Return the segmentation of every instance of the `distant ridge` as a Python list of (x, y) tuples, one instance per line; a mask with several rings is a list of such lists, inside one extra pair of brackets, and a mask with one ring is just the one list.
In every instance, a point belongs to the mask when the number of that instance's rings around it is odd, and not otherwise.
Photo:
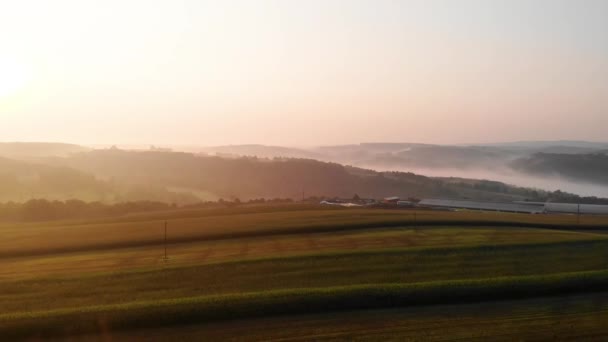
[(484, 143), (466, 144), (472, 146), (488, 146), (513, 147), (536, 148), (542, 148), (558, 146), (569, 147), (587, 148), (598, 149), (604, 149), (608, 148), (608, 142), (597, 142), (578, 140), (541, 140), (537, 141), (515, 141), (511, 142), (491, 143)]
[(254, 144), (244, 144), (242, 145), (228, 145), (208, 147), (200, 149), (200, 152), (211, 154), (218, 154), (242, 156), (255, 156), (263, 158), (283, 157), (296, 158), (322, 159), (323, 155), (303, 149), (288, 147)]
[(92, 149), (79, 145), (66, 143), (46, 142), (0, 142), (0, 156), (5, 157), (19, 159), (25, 159), (45, 157), (64, 157), (74, 153), (90, 151)]

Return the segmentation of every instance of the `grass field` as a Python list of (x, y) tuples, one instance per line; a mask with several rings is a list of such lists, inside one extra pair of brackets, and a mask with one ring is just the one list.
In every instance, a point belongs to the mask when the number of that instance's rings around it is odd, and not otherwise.
[[(526, 340), (530, 341), (553, 340), (603, 340), (608, 333), (608, 296), (603, 294), (562, 296), (557, 302), (554, 298), (547, 298), (451, 305), (438, 305), (410, 308), (345, 312), (338, 315), (334, 313), (251, 319), (200, 325), (192, 325), (115, 333), (108, 332), (106, 338), (153, 341), (174, 340), (239, 340), (234, 336), (246, 336), (249, 340), (298, 341), (373, 340), (408, 341), (511, 341)], [(96, 341), (100, 336), (82, 335), (77, 341)]]
[(586, 217), (577, 227), (575, 215), (532, 215), (501, 213), (463, 212), (439, 212), (425, 211), (417, 212), (414, 220), (414, 212), (402, 210), (358, 209), (347, 210), (341, 209), (320, 209), (313, 207), (296, 207), (288, 211), (288, 207), (280, 207), (275, 211), (266, 211), (249, 209), (185, 211), (180, 218), (181, 211), (165, 213), (164, 217), (158, 213), (128, 217), (123, 220), (115, 219), (98, 221), (90, 223), (80, 222), (61, 222), (11, 225), (7, 224), (0, 226), (0, 232), (6, 237), (0, 241), (0, 256), (15, 256), (108, 249), (160, 244), (163, 240), (163, 222), (168, 219), (170, 226), (170, 242), (206, 241), (240, 237), (269, 236), (301, 233), (332, 232), (380, 227), (433, 226), (441, 225), (460, 226), (504, 226), (572, 229), (603, 229), (608, 221), (608, 217), (596, 216)]
[[(509, 327), (520, 327), (522, 334), (537, 334), (533, 324), (546, 327), (546, 321), (572, 320), (600, 335), (602, 321), (594, 318), (607, 307), (601, 306), (595, 311), (579, 311), (591, 300), (608, 296), (601, 291), (608, 286), (608, 234), (608, 217), (585, 217), (579, 227), (570, 216), (556, 216), (469, 212), (416, 212), (416, 222), (411, 211), (322, 209), (306, 206), (293, 207), (168, 212), (89, 222), (36, 223), (0, 226), (2, 232), (0, 267), (0, 335), (14, 338), (79, 336), (87, 340), (103, 333), (126, 339), (146, 336), (147, 328), (168, 336), (224, 336), (262, 321), (269, 329), (252, 328), (258, 339), (314, 336), (312, 326), (323, 312), (335, 312), (326, 319), (336, 324), (321, 324), (317, 333), (324, 338), (345, 338), (351, 333), (372, 338), (395, 336), (445, 338), (478, 319), (486, 334), (505, 334)], [(572, 301), (572, 317), (555, 312), (543, 317), (544, 307)], [(162, 226), (165, 217), (169, 222), (169, 262), (163, 261)], [(358, 316), (386, 317), (386, 329), (376, 320), (350, 331)], [(482, 317), (483, 302), (500, 300), (494, 316)], [(432, 310), (437, 305), (446, 305), (446, 310), (463, 319), (451, 327), (443, 310)], [(494, 326), (498, 321), (510, 320), (514, 312), (520, 321), (526, 312), (534, 312), (525, 322)], [(282, 323), (293, 325), (293, 337), (288, 332), (273, 335), (272, 327)], [(238, 319), (229, 330), (223, 319)], [(416, 329), (406, 328), (417, 318), (421, 322)], [(398, 307), (388, 311), (354, 311)], [(536, 299), (545, 305), (529, 307)], [(577, 323), (567, 333), (576, 335)], [(309, 321), (311, 331), (301, 332)]]
[[(168, 246), (171, 266), (199, 264), (256, 258), (288, 256), (351, 250), (360, 251), (393, 248), (417, 248), (492, 245), (544, 243), (566, 241), (578, 241), (607, 238), (594, 232), (586, 233), (528, 228), (476, 227), (441, 226), (415, 229), (410, 227), (375, 228), (347, 230), (326, 233), (292, 234), (216, 240), (173, 243)], [(163, 246), (146, 244), (142, 246), (84, 250), (70, 252), (38, 254), (25, 256), (5, 257), (0, 260), (0, 279), (20, 279), (29, 277), (52, 276), (135, 269), (157, 268), (166, 264), (163, 260), (164, 250)]]

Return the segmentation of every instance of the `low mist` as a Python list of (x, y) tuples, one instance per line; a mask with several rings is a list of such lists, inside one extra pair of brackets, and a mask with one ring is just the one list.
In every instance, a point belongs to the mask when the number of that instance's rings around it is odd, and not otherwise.
[(608, 186), (604, 185), (572, 181), (555, 175), (550, 175), (541, 177), (522, 173), (505, 168), (503, 173), (493, 170), (477, 168), (471, 169), (447, 168), (398, 168), (388, 168), (382, 170), (389, 171), (410, 172), (431, 177), (450, 177), (498, 181), (512, 185), (551, 191), (559, 190), (585, 196), (608, 197)]

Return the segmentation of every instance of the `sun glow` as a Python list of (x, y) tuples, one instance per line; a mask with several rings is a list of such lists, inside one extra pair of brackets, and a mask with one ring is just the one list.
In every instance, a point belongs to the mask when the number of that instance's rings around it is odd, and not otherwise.
[(29, 79), (29, 73), (26, 67), (17, 61), (13, 59), (2, 56), (0, 56), (0, 98), (12, 95), (18, 91), (26, 85)]

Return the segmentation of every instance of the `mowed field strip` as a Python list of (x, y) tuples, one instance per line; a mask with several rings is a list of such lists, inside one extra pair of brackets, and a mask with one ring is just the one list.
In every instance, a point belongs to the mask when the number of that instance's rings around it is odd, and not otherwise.
[[(240, 320), (201, 325), (192, 325), (123, 332), (107, 332), (106, 337), (116, 340), (142, 340), (151, 341), (178, 340), (207, 340), (312, 341), (361, 340), (438, 341), (482, 341), (553, 340), (603, 340), (608, 334), (608, 294), (574, 295), (560, 297), (559, 302), (552, 298), (546, 298), (453, 305), (438, 305), (410, 308), (345, 312), (338, 315), (334, 313)], [(98, 341), (99, 336), (84, 335), (74, 341)]]
[(37, 278), (22, 280), (0, 282), (0, 312), (4, 313), (56, 309), (81, 306), (114, 304), (132, 301), (146, 301), (159, 299), (291, 289), (372, 284), (400, 284), (469, 279), (489, 279), (498, 277), (529, 276), (603, 270), (608, 263), (608, 240), (536, 245), (508, 245), (489, 248), (485, 246), (475, 247), (384, 250), (334, 253), (218, 263), (184, 267), (160, 267), (154, 270), (132, 271), (86, 275), (75, 274), (64, 277)]
[[(294, 207), (193, 211), (158, 213), (87, 222), (61, 222), (2, 225), (0, 230), (8, 238), (0, 243), (5, 249), (0, 260), (0, 333), (6, 336), (27, 337), (65, 336), (107, 329), (114, 331), (190, 323), (202, 323), (225, 319), (257, 318), (281, 313), (295, 314), (402, 306), (490, 300), (512, 300), (519, 297), (558, 296), (587, 291), (599, 291), (608, 286), (608, 236), (602, 231), (608, 221), (605, 217), (584, 217), (581, 227), (572, 223), (573, 217), (469, 212), (417, 212), (415, 222), (411, 211), (326, 209)], [(169, 261), (163, 261), (163, 215), (169, 223)]]
[(289, 234), (244, 238), (227, 238), (219, 240), (172, 243), (168, 244), (169, 263), (164, 261), (164, 246), (160, 244), (97, 250), (68, 252), (49, 254), (0, 258), (0, 279), (19, 279), (31, 277), (70, 275), (103, 272), (115, 272), (133, 269), (154, 269), (160, 267), (171, 267), (249, 259), (323, 253), (335, 251), (361, 251), (391, 248), (419, 248), (464, 246), (548, 243), (571, 241), (583, 241), (608, 238), (608, 236), (587, 232), (558, 231), (530, 228), (480, 227), (424, 227), (420, 228), (402, 227), (387, 228), (379, 227), (351, 231), (343, 230), (331, 233)]
[(97, 250), (150, 245), (155, 245), (163, 242), (163, 222), (168, 221), (170, 225), (169, 232), (170, 243), (225, 239), (229, 238), (338, 231), (384, 227), (443, 225), (458, 226), (513, 226), (570, 229), (608, 229), (608, 217), (598, 216), (585, 217), (579, 227), (576, 223), (576, 217), (571, 215), (532, 215), (501, 213), (463, 212), (437, 212), (427, 211), (417, 212), (414, 219), (414, 212), (402, 210), (356, 209), (319, 209), (319, 207), (293, 207), (285, 206), (272, 211), (258, 211), (250, 209), (186, 211), (180, 216), (180, 211), (153, 214), (89, 222), (60, 222), (29, 224), (0, 224), (0, 232), (4, 237), (0, 242), (0, 256), (21, 256), (64, 252)]

